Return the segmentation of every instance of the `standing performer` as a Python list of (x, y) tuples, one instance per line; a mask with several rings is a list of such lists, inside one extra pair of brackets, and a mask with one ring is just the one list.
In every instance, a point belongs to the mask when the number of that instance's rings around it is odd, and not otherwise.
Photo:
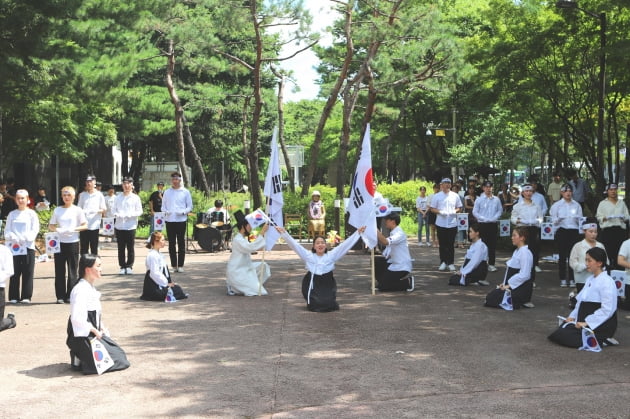
[(555, 240), (559, 255), (559, 274), (561, 287), (575, 286), (574, 271), (569, 265), (567, 275), (567, 264), (573, 245), (580, 240), (579, 223), (582, 216), (582, 209), (580, 205), (572, 199), (572, 193), (573, 187), (569, 184), (564, 184), (561, 188), (561, 193), (562, 199), (553, 204), (550, 211), (555, 230)]
[(439, 255), (441, 264), (438, 269), (442, 271), (448, 269), (453, 272), (456, 270), (454, 264), (454, 249), (455, 239), (457, 232), (457, 218), (456, 214), (461, 211), (463, 206), (460, 198), (458, 194), (451, 191), (451, 178), (443, 178), (440, 184), (440, 191), (432, 196), (430, 207), (430, 211), (436, 215), (437, 238), (439, 243)]
[(375, 259), (376, 280), (378, 283), (377, 288), (381, 291), (403, 291), (412, 292), (415, 286), (414, 281), (414, 277), (409, 275), (412, 269), (412, 263), (407, 242), (407, 237), (403, 230), (399, 227), (400, 221), (400, 216), (395, 213), (390, 213), (382, 218), (386, 228), (390, 231), (389, 237), (385, 237), (380, 230), (377, 230), (377, 237), (380, 244), (386, 246), (383, 251), (382, 256)]
[(268, 223), (262, 227), (258, 236), (253, 242), (249, 242), (249, 238), (252, 228), (240, 209), (233, 214), (237, 221), (236, 226), (239, 232), (234, 238), (232, 242), (232, 253), (228, 262), (227, 267), (226, 281), (227, 285), (227, 295), (233, 295), (242, 294), (246, 296), (254, 296), (258, 295), (260, 289), (260, 295), (267, 295), (268, 293), (262, 285), (270, 276), (270, 271), (268, 265), (264, 262), (253, 263), (251, 259), (251, 253), (263, 248), (265, 245), (264, 235), (268, 228)]
[(166, 242), (164, 236), (161, 232), (153, 232), (146, 246), (150, 250), (147, 255), (145, 263), (147, 271), (146, 272), (143, 287), (143, 292), (140, 298), (144, 300), (153, 301), (164, 301), (170, 289), (177, 300), (185, 299), (189, 296), (183, 291), (181, 287), (172, 281), (168, 267), (164, 260), (164, 257), (160, 254), (160, 250), (164, 247)]
[(604, 245), (611, 260), (611, 270), (619, 269), (616, 256), (617, 256), (622, 243), (627, 238), (626, 223), (630, 218), (627, 206), (623, 200), (618, 199), (617, 189), (617, 184), (611, 183), (606, 186), (607, 198), (599, 203), (596, 214), (601, 230), (600, 240)]
[(169, 245), (169, 252), (171, 267), (177, 272), (184, 272), (185, 253), (186, 247), (185, 238), (187, 225), (188, 215), (192, 210), (193, 206), (191, 194), (182, 184), (182, 175), (178, 172), (173, 172), (171, 175), (172, 186), (163, 193), (162, 210), (165, 214), (166, 228)]
[(115, 221), (115, 231), (117, 243), (118, 257), (118, 261), (121, 275), (133, 273), (133, 265), (135, 261), (135, 241), (136, 231), (138, 224), (138, 218), (143, 212), (140, 198), (133, 191), (133, 179), (129, 177), (125, 177), (122, 182), (123, 194), (116, 196), (114, 205)]
[[(9, 299), (11, 303), (30, 303), (33, 293), (33, 283), (35, 260), (35, 239), (39, 233), (40, 225), (38, 217), (35, 211), (27, 207), (28, 197), (28, 191), (24, 189), (17, 189), (15, 197), (17, 208), (8, 214), (5, 230), (5, 240), (10, 240), (18, 243), (26, 248), (26, 255), (13, 255), (13, 263), (14, 273), (11, 277), (9, 291)], [(20, 295), (20, 279), (22, 283), (22, 289)]]
[(315, 312), (326, 312), (339, 310), (339, 306), (336, 300), (337, 287), (333, 272), (336, 262), (342, 258), (354, 245), (365, 230), (365, 226), (361, 227), (337, 247), (328, 251), (324, 236), (316, 236), (313, 242), (313, 246), (310, 252), (305, 249), (280, 226), (275, 229), (280, 233), (287, 243), (305, 263), (307, 271), (302, 280), (302, 293), (307, 303), (307, 310)]
[(83, 209), (88, 222), (87, 229), (80, 232), (80, 253), (83, 254), (89, 253), (98, 254), (99, 229), (100, 229), (102, 216), (106, 213), (107, 208), (103, 194), (95, 188), (96, 177), (92, 175), (88, 175), (85, 180), (85, 190), (79, 194), (78, 206)]
[[(598, 227), (596, 218), (590, 217), (582, 224), (582, 229), (584, 233), (584, 239), (574, 245), (571, 251), (569, 259), (569, 264), (573, 271), (575, 282), (572, 286), (576, 286), (578, 292), (582, 290), (587, 279), (590, 275), (586, 265), (586, 255), (587, 251), (594, 247), (598, 247), (605, 250), (604, 245), (597, 240), (598, 232)], [(625, 265), (618, 262), (622, 266), (626, 266)], [(621, 249), (619, 255), (621, 258)]]
[(503, 282), (486, 296), (485, 306), (499, 308), (503, 300), (506, 291), (510, 289), (512, 300), (512, 305), (515, 310), (522, 306), (530, 308), (534, 306), (530, 303), (533, 289), (533, 282), (531, 278), (533, 267), (533, 257), (527, 245), (529, 230), (522, 226), (514, 228), (512, 235), (512, 244), (517, 247), (512, 256), (506, 263), (507, 267)]
[(488, 271), (494, 272), (498, 269), (495, 267), (496, 253), (496, 248), (498, 236), (498, 222), (503, 212), (503, 207), (500, 199), (493, 195), (493, 183), (490, 181), (485, 181), (482, 185), (483, 192), (475, 201), (473, 212), (474, 217), (477, 219), (480, 238), (487, 247), (488, 251)]
[(109, 336), (109, 332), (102, 322), (101, 317), (102, 310), (100, 300), (101, 293), (97, 291), (94, 285), (95, 281), (101, 278), (101, 259), (96, 255), (82, 254), (79, 264), (79, 274), (81, 279), (73, 289), (70, 297), (71, 313), (68, 322), (66, 343), (70, 350), (71, 365), (74, 369), (81, 370), (85, 374), (95, 374), (97, 371), (90, 343), (91, 339), (98, 339), (107, 350), (113, 362), (113, 366), (106, 371), (109, 372), (128, 368), (130, 364), (124, 351)]
[(459, 285), (466, 286), (472, 283), (476, 283), (479, 285), (490, 285), (485, 279), (488, 271), (488, 248), (481, 238), (480, 233), (481, 227), (477, 224), (472, 224), (469, 228), (469, 238), (472, 244), (466, 253), (465, 260), (463, 265), (458, 272), (451, 277), (449, 281), (449, 285)]
[(617, 327), (617, 291), (614, 281), (605, 271), (607, 260), (606, 251), (595, 246), (586, 252), (586, 261), (587, 269), (591, 274), (586, 281), (585, 285), (576, 297), (577, 303), (575, 307), (566, 319), (564, 324), (548, 337), (552, 341), (561, 345), (576, 348), (580, 348), (583, 344), (581, 328), (586, 327), (594, 331), (597, 340), (600, 345), (619, 344), (613, 337)]
[[(78, 279), (79, 249), (79, 232), (87, 229), (87, 219), (82, 209), (73, 204), (75, 197), (75, 189), (71, 186), (66, 186), (61, 189), (63, 205), (55, 208), (49, 222), (49, 230), (55, 232), (59, 233), (60, 248), (60, 252), (54, 255), (55, 271), (55, 291), (58, 304), (69, 303), (71, 289), (76, 283)], [(67, 270), (67, 280), (66, 277), (66, 268)]]
[[(527, 184), (522, 187), (521, 198), (514, 206), (511, 215), (511, 222), (517, 226), (525, 227), (528, 231), (528, 248), (532, 253), (534, 266), (536, 265), (539, 255), (539, 240), (540, 226), (543, 219), (543, 214), (540, 206), (533, 202), (532, 197), (534, 191), (532, 185)], [(535, 279), (533, 273), (531, 278)]]

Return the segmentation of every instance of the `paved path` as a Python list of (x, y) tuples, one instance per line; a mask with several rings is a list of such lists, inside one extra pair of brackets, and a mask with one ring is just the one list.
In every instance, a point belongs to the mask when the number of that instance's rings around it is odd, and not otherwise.
[[(172, 304), (140, 301), (145, 250), (138, 241), (135, 275), (119, 276), (114, 244), (103, 244), (104, 277), (97, 287), (103, 295), (104, 318), (114, 337), (126, 351), (132, 365), (127, 371), (88, 377), (70, 370), (65, 330), (69, 306), (54, 304), (53, 263), (37, 263), (33, 305), (7, 305), (7, 309), (16, 313), (18, 328), (0, 333), (0, 417), (200, 417), (349, 418), (485, 417), (630, 418), (630, 312), (621, 311), (617, 336), (622, 345), (595, 354), (556, 346), (545, 339), (556, 325), (556, 314), (568, 315), (567, 290), (557, 286), (556, 265), (544, 263), (533, 298), (536, 308), (511, 312), (481, 307), (489, 287), (447, 287), (448, 273), (436, 272), (437, 250), (410, 244), (417, 281), (416, 292), (369, 295), (369, 255), (353, 251), (337, 266), (339, 313), (308, 313), (299, 288), (304, 266), (284, 245), (265, 255), (272, 268), (268, 297), (227, 297), (223, 281), (229, 252), (187, 254), (186, 273), (173, 275), (192, 298)], [(489, 275), (491, 284), (499, 283), (504, 269)], [(464, 254), (459, 248), (456, 254), (460, 261)], [(503, 253), (499, 259), (503, 263), (508, 255)]]

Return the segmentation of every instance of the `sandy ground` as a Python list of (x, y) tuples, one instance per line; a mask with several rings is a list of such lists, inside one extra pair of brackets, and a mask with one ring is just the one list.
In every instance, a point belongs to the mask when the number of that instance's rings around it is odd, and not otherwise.
[[(339, 313), (308, 313), (299, 288), (304, 265), (282, 244), (264, 255), (272, 270), (267, 297), (228, 297), (223, 282), (229, 253), (188, 253), (184, 273), (172, 274), (192, 298), (172, 304), (140, 301), (146, 250), (138, 241), (135, 275), (119, 276), (114, 244), (103, 244), (104, 276), (97, 288), (101, 291), (105, 322), (133, 365), (128, 370), (90, 377), (71, 370), (65, 339), (69, 306), (54, 303), (53, 263), (37, 263), (33, 304), (7, 305), (7, 311), (15, 312), (19, 327), (0, 333), (0, 416), (8, 418), (57, 417), (271, 417), (283, 418), (420, 417), (514, 418), (543, 417), (630, 418), (630, 312), (620, 310), (617, 337), (622, 345), (591, 353), (555, 346), (545, 338), (556, 326), (556, 314), (568, 315), (567, 290), (558, 286), (557, 265), (545, 262), (533, 297), (537, 308), (512, 312), (481, 307), (488, 287), (447, 287), (448, 273), (436, 271), (437, 250), (420, 246), (410, 241), (416, 280), (416, 292), (370, 294), (369, 255), (354, 250), (337, 265)], [(503, 268), (488, 276), (492, 285), (501, 281)], [(461, 262), (465, 251), (456, 250), (457, 260)], [(499, 266), (503, 267), (508, 254), (501, 254)]]

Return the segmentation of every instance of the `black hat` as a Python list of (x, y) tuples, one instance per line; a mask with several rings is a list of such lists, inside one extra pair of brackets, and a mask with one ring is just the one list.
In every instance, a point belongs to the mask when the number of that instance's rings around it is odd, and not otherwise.
[(245, 226), (248, 222), (245, 217), (245, 214), (240, 210), (235, 211), (233, 214), (237, 221), (236, 225), (239, 230)]
[(488, 186), (492, 187), (493, 185), (493, 183), (491, 181), (487, 180), (485, 181), (484, 181), (482, 185), (483, 187)]

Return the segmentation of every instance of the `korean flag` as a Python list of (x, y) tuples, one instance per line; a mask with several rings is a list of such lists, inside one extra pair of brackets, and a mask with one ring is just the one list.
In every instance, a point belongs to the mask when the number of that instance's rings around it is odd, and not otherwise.
[(26, 246), (17, 241), (6, 241), (5, 245), (8, 247), (11, 252), (13, 256), (18, 256), (25, 255), (27, 254), (27, 250)]
[(46, 248), (46, 252), (47, 254), (51, 254), (60, 253), (60, 244), (59, 237), (58, 233), (54, 232), (50, 232), (52, 233), (46, 233), (45, 236)]
[(162, 212), (156, 212), (153, 217), (154, 231), (161, 231), (164, 229), (165, 225), (164, 213)]
[(582, 327), (582, 339), (583, 345), (578, 349), (581, 350), (595, 352), (601, 352), (602, 350), (597, 340), (594, 332), (590, 328)]
[(614, 281), (618, 293), (618, 297), (622, 297), (625, 298), (625, 285), (626, 275), (625, 271), (621, 270), (612, 270), (610, 274), (610, 275)]
[(393, 206), (391, 204), (388, 199), (384, 198), (378, 202), (374, 202), (375, 206), (375, 216), (380, 218), (390, 214), (392, 210)]
[(113, 236), (114, 234), (114, 223), (115, 219), (113, 218), (103, 218), (102, 220), (103, 226), (102, 228), (103, 232), (102, 234), (106, 236)]
[(513, 309), (512, 299), (510, 290), (505, 290), (502, 302), (501, 301), (500, 307), (508, 311), (512, 311)]
[(542, 223), (541, 226), (541, 240), (554, 240), (554, 236), (553, 225), (552, 223)]
[(113, 367), (114, 363), (106, 347), (100, 340), (96, 338), (92, 338), (90, 341), (94, 362), (98, 375), (100, 375), (112, 367)]
[(510, 228), (510, 220), (506, 219), (499, 221), (499, 233), (500, 237), (508, 237), (511, 235)]
[(257, 228), (268, 221), (268, 217), (266, 215), (261, 209), (258, 209), (253, 212), (247, 215), (246, 216), (245, 218), (252, 228)]
[(458, 231), (467, 231), (469, 226), (468, 219), (468, 214), (466, 213), (458, 213), (457, 216), (457, 223)]

